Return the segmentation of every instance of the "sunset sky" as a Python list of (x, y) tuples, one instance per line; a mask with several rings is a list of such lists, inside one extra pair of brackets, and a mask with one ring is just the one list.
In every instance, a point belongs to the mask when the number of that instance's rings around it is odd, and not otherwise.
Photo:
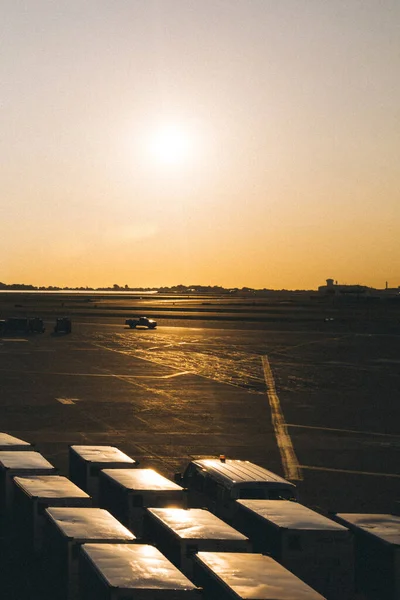
[(1, 16), (0, 106), (1, 110), (0, 163), (0, 282), (67, 286), (167, 286), (181, 283), (236, 287), (312, 289), (331, 277), (342, 283), (359, 283), (379, 287), (400, 285), (400, 1), (387, 0), (0, 0)]

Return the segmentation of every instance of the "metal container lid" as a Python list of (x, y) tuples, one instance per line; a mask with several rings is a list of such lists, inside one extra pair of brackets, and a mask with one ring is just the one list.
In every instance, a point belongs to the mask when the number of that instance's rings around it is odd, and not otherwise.
[(237, 540), (248, 541), (248, 538), (205, 509), (158, 508), (149, 508), (148, 512), (169, 528), (182, 539), (198, 539)]
[(217, 578), (227, 585), (237, 594), (239, 598), (257, 600), (323, 600), (323, 597), (270, 557), (259, 554), (215, 552), (199, 552), (194, 559), (212, 571)]
[(85, 507), (66, 508), (61, 507), (46, 508), (46, 512), (52, 521), (66, 538), (78, 541), (92, 541), (105, 540), (121, 542), (136, 540), (135, 536), (105, 509)]
[(336, 531), (347, 532), (346, 528), (299, 503), (283, 500), (259, 500), (237, 500), (237, 503), (259, 516), (280, 527), (292, 530), (311, 530)]
[(400, 544), (400, 516), (388, 514), (371, 514), (349, 513), (341, 513), (336, 515), (340, 521), (352, 527), (359, 527), (367, 533), (376, 537), (392, 545), (399, 546)]
[(111, 587), (129, 590), (134, 589), (173, 590), (198, 590), (158, 549), (150, 545), (110, 544), (84, 544), (83, 552)]
[(0, 451), (0, 465), (5, 469), (16, 470), (47, 469), (50, 471), (55, 469), (52, 464), (45, 459), (39, 452), (29, 451)]
[(38, 476), (26, 477), (15, 477), (14, 481), (29, 497), (45, 499), (50, 498), (90, 498), (90, 496), (73, 483), (67, 477), (55, 475), (36, 475)]
[(134, 469), (107, 469), (101, 470), (104, 474), (128, 490), (158, 491), (167, 491), (172, 490), (181, 491), (184, 489), (174, 482), (166, 478), (154, 470), (149, 468), (145, 469), (136, 468)]
[(137, 462), (114, 446), (73, 445), (70, 448), (84, 460), (91, 463), (104, 464), (117, 462), (126, 463), (130, 463), (133, 465)]
[(279, 484), (295, 489), (295, 485), (275, 473), (248, 461), (229, 459), (222, 460), (214, 458), (208, 459), (197, 459), (192, 462), (212, 473), (217, 478), (224, 482), (227, 486), (231, 485), (251, 483), (262, 483)]
[(13, 436), (9, 435), (10, 434), (0, 432), (0, 448), (5, 450), (9, 447), (19, 447), (17, 446), (26, 447), (32, 447), (30, 446), (32, 445), (25, 441)]

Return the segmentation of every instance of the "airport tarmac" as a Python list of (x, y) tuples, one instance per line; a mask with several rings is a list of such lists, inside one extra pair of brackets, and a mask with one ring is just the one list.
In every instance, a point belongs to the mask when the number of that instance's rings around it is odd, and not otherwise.
[(0, 338), (0, 398), (1, 430), (36, 444), (36, 448), (64, 474), (68, 474), (68, 444), (114, 444), (146, 467), (153, 467), (168, 477), (183, 469), (192, 457), (219, 455), (253, 461), (292, 480), (299, 486), (301, 502), (324, 512), (399, 512), (400, 486), (400, 443), (398, 391), (400, 387), (399, 334), (374, 333), (372, 326), (364, 332), (347, 331), (334, 323), (259, 327), (255, 323), (161, 319), (157, 331), (129, 330), (115, 314), (112, 318), (74, 318), (72, 335), (56, 336), (51, 333), (54, 322), (48, 320), (46, 333), (39, 335)]

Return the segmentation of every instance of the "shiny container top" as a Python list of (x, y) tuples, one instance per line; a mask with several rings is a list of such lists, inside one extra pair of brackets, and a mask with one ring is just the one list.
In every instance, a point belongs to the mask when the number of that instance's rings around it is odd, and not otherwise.
[(52, 464), (45, 459), (39, 452), (29, 451), (0, 451), (0, 465), (5, 469), (15, 470), (46, 469), (50, 471), (55, 469)]
[(253, 482), (266, 483), (279, 483), (294, 489), (295, 485), (276, 474), (266, 469), (248, 461), (229, 459), (223, 460), (215, 458), (213, 459), (197, 459), (192, 462), (202, 467), (207, 471), (212, 473), (227, 484), (241, 484)]
[(248, 541), (248, 538), (205, 509), (158, 508), (148, 508), (148, 512), (174, 532), (179, 537), (183, 539), (201, 540), (205, 539), (228, 540), (235, 540)]
[(50, 498), (90, 498), (90, 496), (73, 483), (67, 477), (55, 475), (36, 475), (38, 476), (26, 477), (15, 477), (14, 481), (18, 487), (22, 489), (28, 497), (35, 498), (47, 499)]
[(194, 591), (198, 589), (155, 547), (149, 545), (133, 544), (89, 544), (83, 545), (83, 551), (109, 585), (113, 588), (125, 589), (180, 590)]
[(341, 522), (350, 527), (359, 527), (367, 533), (376, 537), (391, 545), (400, 546), (400, 516), (388, 514), (371, 514), (349, 513), (340, 513), (336, 516)]
[(323, 600), (323, 597), (270, 557), (259, 554), (216, 552), (199, 552), (194, 558), (200, 565), (204, 565), (222, 582), (234, 591), (238, 597), (249, 600)]
[(145, 469), (136, 468), (134, 469), (107, 469), (101, 470), (105, 475), (120, 485), (128, 490), (159, 491), (168, 491), (170, 490), (181, 491), (184, 489), (174, 482), (166, 478), (154, 470), (149, 468)]
[(78, 541), (95, 541), (99, 540), (120, 541), (135, 541), (135, 536), (105, 509), (85, 507), (66, 508), (62, 507), (53, 507), (45, 510), (51, 520), (66, 538)]
[(132, 463), (132, 466), (137, 462), (114, 446), (103, 446), (81, 445), (74, 445), (69, 447), (84, 460), (87, 462), (98, 464), (119, 462), (124, 463)]
[(292, 530), (308, 530), (339, 531), (344, 532), (348, 530), (345, 527), (327, 518), (299, 503), (283, 500), (257, 500), (237, 500), (237, 503), (261, 517), (280, 527)]
[(32, 447), (30, 446), (32, 445), (25, 441), (13, 436), (9, 435), (10, 434), (0, 432), (0, 448), (3, 450), (7, 450), (8, 447)]

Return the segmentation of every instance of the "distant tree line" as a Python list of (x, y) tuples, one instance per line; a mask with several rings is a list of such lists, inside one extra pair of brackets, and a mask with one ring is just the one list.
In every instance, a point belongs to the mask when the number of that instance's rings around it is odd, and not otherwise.
[(89, 287), (69, 287), (47, 286), (36, 286), (29, 284), (24, 284), (18, 283), (8, 284), (0, 282), (0, 290), (31, 291), (97, 291), (138, 292), (152, 292), (164, 294), (172, 293), (189, 295), (192, 294), (218, 294), (222, 295), (235, 294), (243, 294), (247, 295), (272, 293), (277, 291), (284, 292), (290, 290), (275, 290), (264, 288), (260, 289), (256, 289), (248, 287), (236, 288), (225, 288), (221, 286), (201, 285), (187, 285), (179, 284), (175, 286), (167, 286), (148, 288), (150, 287), (131, 287), (127, 284), (122, 286), (116, 283), (109, 287), (101, 287), (97, 288)]

